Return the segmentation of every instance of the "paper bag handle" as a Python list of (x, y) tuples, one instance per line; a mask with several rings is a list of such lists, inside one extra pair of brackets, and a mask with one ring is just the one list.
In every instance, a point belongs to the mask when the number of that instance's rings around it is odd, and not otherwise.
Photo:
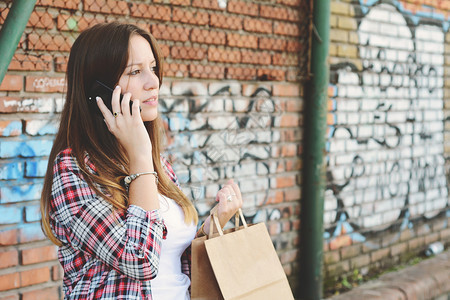
[[(211, 209), (210, 214), (211, 218), (210, 223), (209, 236), (212, 236), (214, 227), (213, 224), (215, 225), (220, 236), (224, 234), (217, 216), (218, 204), (216, 206)], [(236, 231), (239, 227), (239, 220), (241, 220), (244, 227), (245, 228), (249, 227), (248, 226), (243, 215), (241, 208), (239, 208), (235, 215), (235, 229)]]

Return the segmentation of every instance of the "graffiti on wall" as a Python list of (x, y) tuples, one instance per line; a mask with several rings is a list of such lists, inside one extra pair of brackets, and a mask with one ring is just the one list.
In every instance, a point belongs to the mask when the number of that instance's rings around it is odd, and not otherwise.
[(255, 177), (255, 173), (259, 175), (273, 173), (275, 165), (270, 163), (271, 151), (270, 143), (278, 141), (280, 136), (273, 128), (281, 111), (276, 102), (272, 97), (269, 89), (263, 86), (255, 88), (254, 92), (247, 98), (235, 96), (241, 85), (218, 84), (208, 97), (206, 91), (201, 91), (203, 85), (192, 83), (179, 92), (175, 91), (175, 96), (161, 96), (162, 115), (167, 127), (171, 132), (168, 137), (168, 154), (175, 163), (174, 167), (183, 189), (194, 201), (200, 215), (206, 215), (214, 204), (215, 196), (220, 187), (217, 182), (225, 183), (227, 179), (233, 178), (239, 183), (242, 193), (252, 193), (253, 199), (246, 199), (246, 218), (252, 222), (280, 219), (282, 212), (278, 209), (255, 208), (263, 206), (268, 201), (270, 192), (270, 176)]
[[(401, 2), (374, 4), (365, 12), (358, 27), (359, 47), (359, 56), (362, 63), (362, 71), (350, 62), (332, 66), (332, 86), (334, 93), (331, 106), (332, 122), (329, 127), (329, 136), (327, 166), (327, 185), (324, 222), (327, 228), (326, 237), (337, 243), (348, 243), (351, 239), (365, 242), (364, 232), (379, 232), (393, 226), (402, 229), (412, 226), (411, 221), (420, 218), (430, 218), (443, 213), (449, 205), (444, 152), (444, 54), (445, 28), (442, 22), (436, 24), (416, 22), (411, 23), (407, 12), (398, 10)], [(338, 239), (344, 234), (348, 239)]]

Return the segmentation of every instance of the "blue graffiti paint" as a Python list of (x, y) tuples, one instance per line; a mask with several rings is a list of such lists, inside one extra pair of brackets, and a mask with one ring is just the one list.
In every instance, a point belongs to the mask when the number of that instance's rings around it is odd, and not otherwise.
[(39, 205), (32, 205), (34, 206), (29, 206), (25, 207), (25, 221), (28, 222), (33, 222), (41, 220), (40, 207)]
[(0, 158), (23, 157), (46, 156), (50, 153), (53, 142), (52, 140), (33, 140), (29, 141), (3, 141), (0, 145)]
[(27, 161), (25, 164), (25, 176), (28, 177), (44, 177), (47, 169), (47, 160), (42, 160), (38, 161)]
[(21, 214), (22, 209), (21, 207), (9, 206), (1, 206), (0, 209), (0, 224), (11, 224), (18, 223), (22, 222), (22, 212)]
[(23, 163), (19, 162), (11, 162), (13, 163), (8, 163), (3, 165), (0, 169), (0, 179), (3, 180), (15, 180), (19, 179), (23, 177)]
[[(442, 14), (434, 11), (434, 8), (426, 5), (422, 5), (423, 8), (430, 11), (424, 11), (418, 10), (414, 12), (409, 10), (399, 1), (392, 1), (392, 4), (402, 13), (408, 16), (412, 21), (417, 26), (422, 19), (432, 19), (440, 21), (442, 24), (443, 30), (446, 31), (449, 29), (450, 23), (449, 18)], [(360, 0), (361, 8), (362, 12), (366, 15), (370, 8), (370, 7), (374, 6), (377, 2), (382, 3), (378, 0)]]
[(13, 134), (17, 135), (16, 132), (20, 133), (18, 134), (22, 133), (22, 122), (18, 121), (12, 121), (4, 128), (3, 132), (3, 136), (11, 136), (11, 134)]
[(1, 203), (21, 202), (24, 201), (36, 200), (40, 198), (40, 196), (42, 189), (42, 183), (38, 183), (34, 181), (27, 184), (16, 186), (0, 186)]
[(21, 226), (20, 227), (20, 243), (30, 242), (33, 241), (42, 240), (46, 238), (43, 233), (39, 223), (37, 222), (35, 223), (25, 224)]
[(41, 128), (39, 130), (37, 133), (39, 135), (46, 135), (50, 134), (53, 135), (57, 133), (58, 127), (57, 125), (49, 123), (50, 124), (47, 124)]

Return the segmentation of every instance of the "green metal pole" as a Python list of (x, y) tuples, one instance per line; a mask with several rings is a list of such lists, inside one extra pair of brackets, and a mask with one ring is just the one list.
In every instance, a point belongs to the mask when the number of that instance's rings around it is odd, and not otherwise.
[(329, 47), (330, 17), (330, 0), (313, 0), (313, 24), (311, 52), (311, 69), (312, 77), (305, 85), (305, 126), (303, 162), (302, 190), (300, 243), (300, 269), (298, 299), (305, 300), (318, 300), (322, 298), (323, 280), (322, 271), (323, 249), (323, 228), (324, 194), (326, 184), (324, 159), (326, 151), (327, 110), (329, 75), (328, 55)]
[(13, 56), (16, 50), (21, 37), (31, 14), (35, 6), (36, 0), (14, 0), (9, 12), (0, 32), (0, 85), (3, 80)]

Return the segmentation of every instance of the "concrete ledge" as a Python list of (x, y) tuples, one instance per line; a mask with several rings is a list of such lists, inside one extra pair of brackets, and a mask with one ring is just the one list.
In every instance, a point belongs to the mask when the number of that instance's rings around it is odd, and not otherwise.
[(370, 300), (374, 299), (383, 300), (419, 300), (450, 299), (450, 251), (447, 251), (417, 264), (398, 271), (382, 275), (377, 279), (366, 283), (353, 289), (346, 293), (328, 298), (334, 300)]

